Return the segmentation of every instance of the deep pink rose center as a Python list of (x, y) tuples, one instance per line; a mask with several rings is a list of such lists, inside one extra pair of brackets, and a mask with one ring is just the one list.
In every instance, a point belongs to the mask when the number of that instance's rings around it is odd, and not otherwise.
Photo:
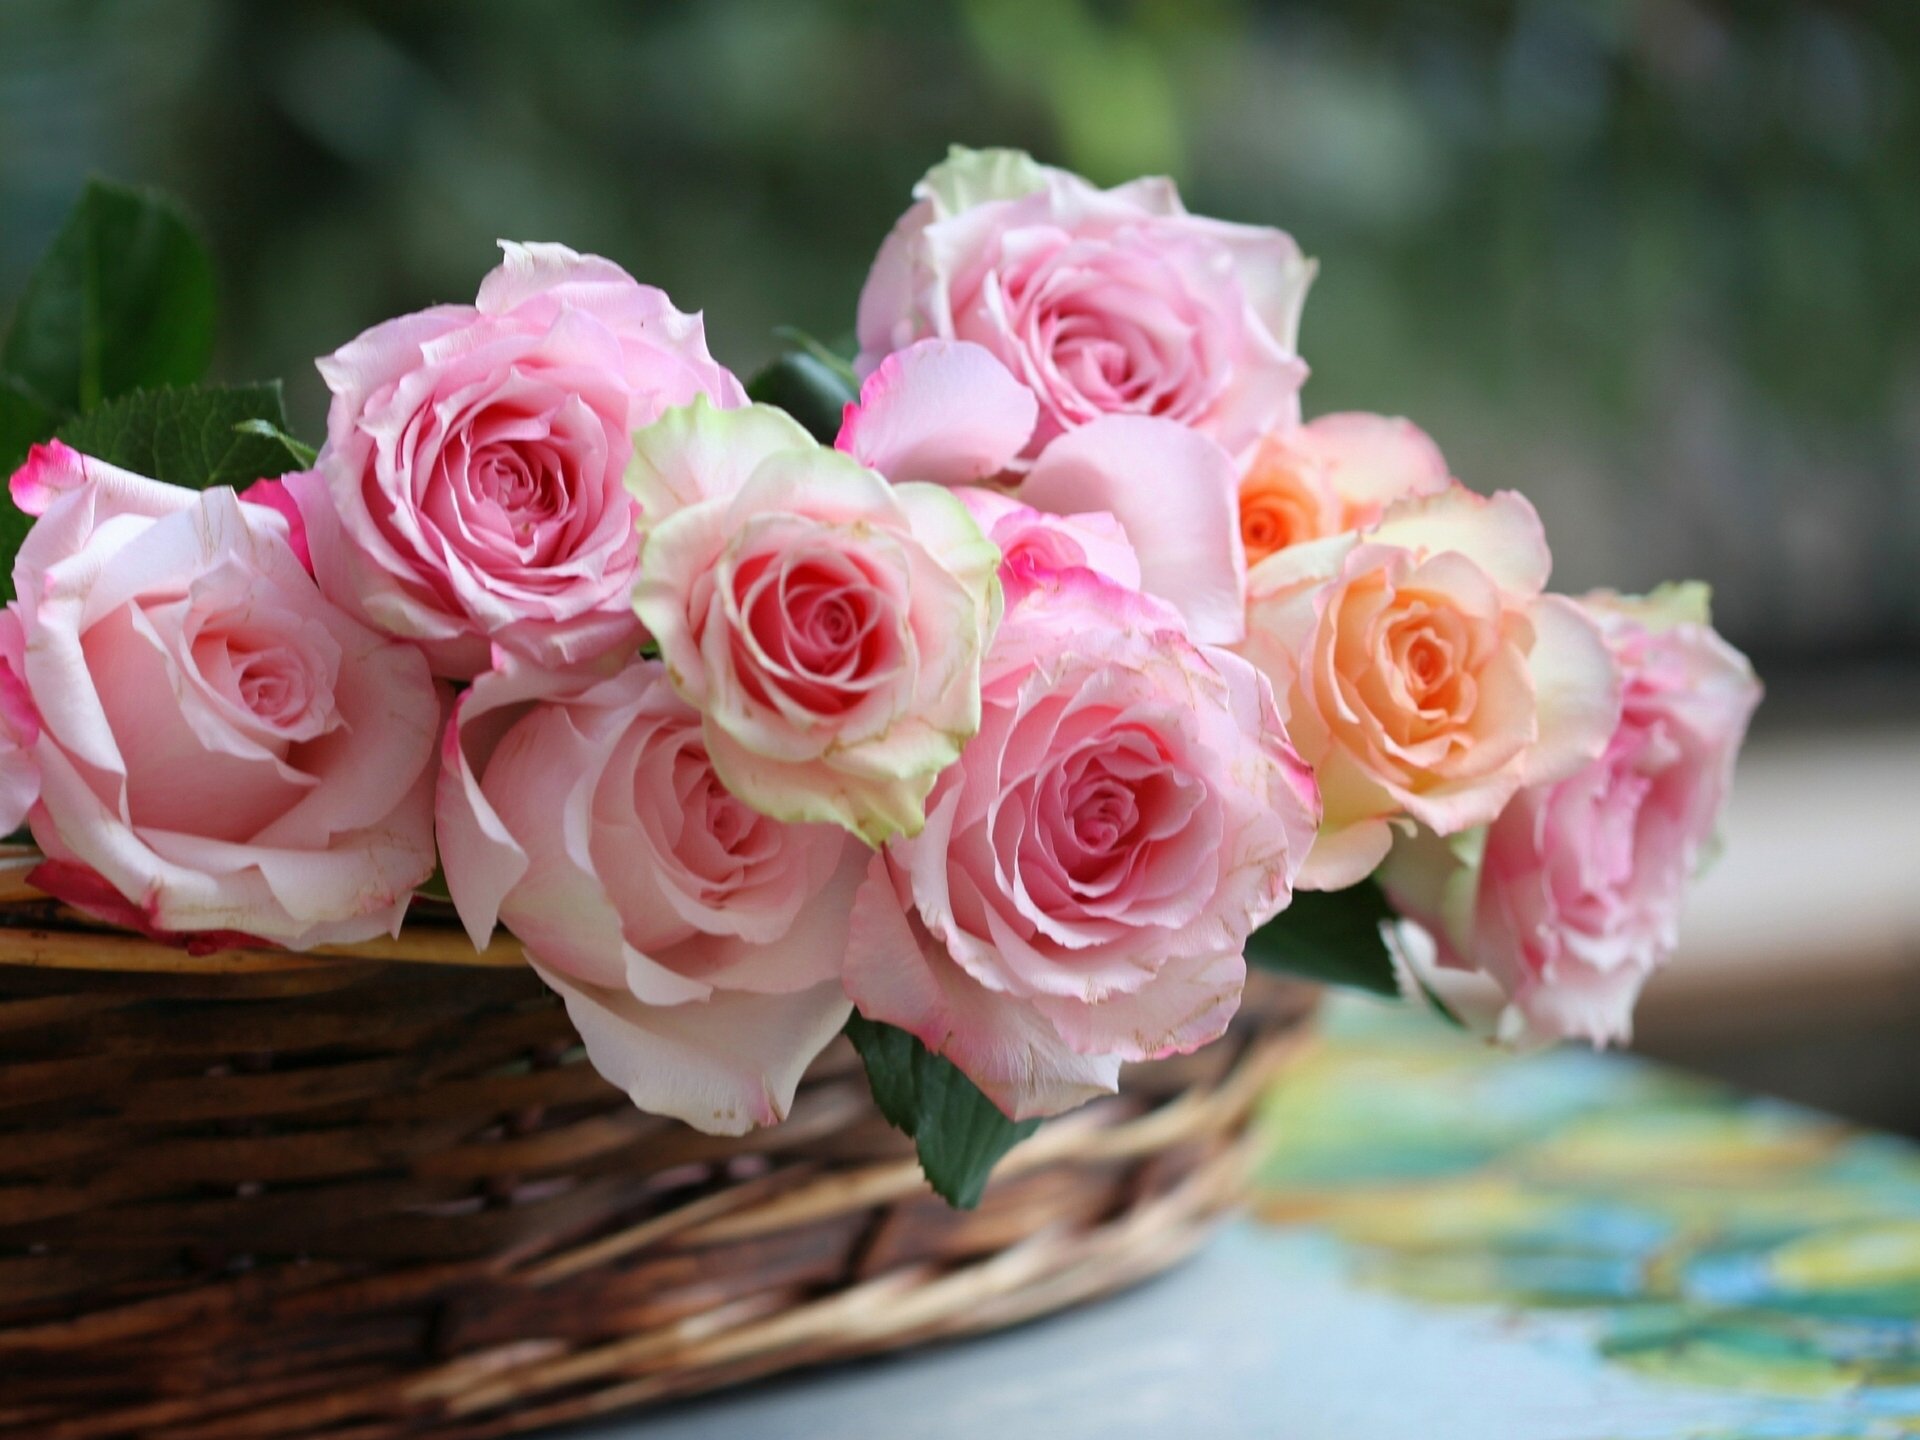
[(853, 556), (834, 549), (752, 557), (735, 572), (734, 592), (750, 644), (740, 653), (742, 681), (765, 704), (776, 691), (813, 713), (828, 716), (845, 712), (894, 670), (894, 608), (885, 592)]

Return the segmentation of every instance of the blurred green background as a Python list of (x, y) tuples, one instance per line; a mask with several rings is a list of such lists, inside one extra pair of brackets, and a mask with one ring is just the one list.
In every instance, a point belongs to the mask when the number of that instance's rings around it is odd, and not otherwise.
[(744, 373), (771, 354), (783, 321), (831, 337), (848, 332), (864, 268), (918, 175), (952, 142), (1020, 145), (1107, 183), (1154, 170), (1176, 175), (1194, 209), (1287, 227), (1323, 265), (1304, 323), (1308, 411), (1360, 407), (1410, 414), (1432, 431), (1469, 484), (1522, 487), (1545, 511), (1565, 587), (1700, 575), (1716, 584), (1723, 625), (1772, 675), (1776, 715), (1842, 704), (1914, 707), (1902, 665), (1920, 649), (1920, 5), (1767, 0), (1362, 0), (1314, 5), (1230, 0), (758, 0), (311, 4), (238, 0), (0, 0), (0, 296), (10, 299), (88, 172), (160, 185), (182, 194), (208, 228), (224, 278), (220, 374), (288, 377), (297, 428), (316, 438), (325, 401), (310, 361), (377, 320), (433, 301), (469, 299), (499, 236), (558, 240), (611, 256), (706, 315), (715, 353)]

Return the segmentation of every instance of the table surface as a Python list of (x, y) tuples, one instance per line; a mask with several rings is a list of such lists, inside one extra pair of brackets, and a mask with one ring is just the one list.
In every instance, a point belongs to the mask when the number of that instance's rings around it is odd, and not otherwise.
[(1176, 1273), (1092, 1308), (979, 1340), (774, 1382), (638, 1419), (566, 1433), (565, 1440), (862, 1440), (1044, 1435), (1054, 1440), (1176, 1435), (1293, 1440), (1874, 1440), (1920, 1436), (1920, 1148), (1784, 1105), (1746, 1098), (1629, 1058), (1565, 1050), (1524, 1057), (1498, 1056), (1424, 1018), (1356, 1002), (1333, 1007), (1323, 1043), (1270, 1097), (1262, 1120), (1268, 1145), (1254, 1211)]

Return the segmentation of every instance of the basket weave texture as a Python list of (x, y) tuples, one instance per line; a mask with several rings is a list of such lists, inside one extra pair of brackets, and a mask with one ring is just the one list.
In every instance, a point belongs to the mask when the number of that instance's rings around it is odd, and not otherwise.
[(1276, 1066), (1298, 1046), (1313, 993), (1279, 983), (1255, 985), (1228, 1038), (1193, 1057), (1129, 1069), (1120, 1095), (1049, 1124), (1007, 1156), (977, 1211), (956, 1213), (928, 1192), (908, 1147), (875, 1110), (851, 1047), (837, 1040), (808, 1073), (786, 1125), (737, 1138), (712, 1137), (637, 1111), (584, 1062), (566, 1018), (505, 939), (478, 956), (451, 925), (412, 923), (401, 938), (316, 957), (237, 949), (199, 956), (94, 928), (15, 881), (0, 892), (0, 1437), (41, 1440), (455, 1437), (503, 1436), (649, 1404), (788, 1369), (1006, 1325), (1137, 1282), (1187, 1254), (1242, 1191), (1252, 1108)]

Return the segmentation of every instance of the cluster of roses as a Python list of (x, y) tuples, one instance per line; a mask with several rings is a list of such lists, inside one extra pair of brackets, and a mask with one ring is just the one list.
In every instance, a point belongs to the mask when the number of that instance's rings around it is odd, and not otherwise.
[(783, 1118), (802, 1070), (856, 1008), (944, 1054), (1012, 1117), (1052, 1114), (1115, 1086), (1119, 1064), (1190, 1050), (1218, 1036), (1240, 1000), (1248, 937), (1304, 889), (1378, 881), (1439, 943), (1439, 959), (1498, 980), (1515, 1026), (1605, 1039), (1622, 1031), (1638, 983), (1670, 950), (1680, 888), (1712, 829), (1757, 686), (1686, 589), (1645, 601), (1547, 595), (1549, 549), (1525, 499), (1467, 491), (1407, 422), (1349, 413), (1301, 423), (1295, 329), (1312, 268), (1285, 234), (1190, 216), (1164, 180), (1102, 190), (1012, 152), (959, 152), (929, 174), (875, 262), (858, 311), (863, 385), (832, 446), (746, 393), (708, 354), (700, 323), (610, 263), (549, 245), (511, 245), (471, 306), (444, 306), (379, 325), (319, 364), (334, 399), (315, 466), (240, 493), (168, 487), (48, 444), (12, 479), (15, 503), (39, 518), (17, 558), (17, 601), (0, 620), (0, 828), (31, 825), (44, 890), (147, 933), (311, 947), (393, 932), (436, 865), (476, 945), (504, 923), (566, 1005), (597, 1067), (645, 1108), (729, 1133)]

